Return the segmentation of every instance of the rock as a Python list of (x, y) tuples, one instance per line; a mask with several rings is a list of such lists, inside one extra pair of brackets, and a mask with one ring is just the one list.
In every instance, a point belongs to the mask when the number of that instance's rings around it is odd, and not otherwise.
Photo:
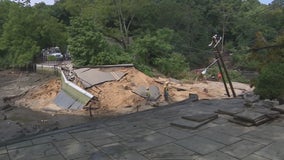
[(244, 94), (244, 98), (247, 103), (253, 103), (259, 101), (260, 97), (259, 95), (255, 95), (254, 93), (246, 93), (248, 94)]

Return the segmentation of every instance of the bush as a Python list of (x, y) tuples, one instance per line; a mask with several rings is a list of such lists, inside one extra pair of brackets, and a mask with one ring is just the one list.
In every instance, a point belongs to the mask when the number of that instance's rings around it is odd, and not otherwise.
[(157, 69), (161, 72), (167, 76), (170, 76), (176, 78), (182, 78), (186, 77), (187, 71), (189, 71), (189, 68), (185, 60), (185, 57), (182, 55), (177, 53), (173, 53), (168, 57), (156, 58), (154, 62)]
[[(249, 83), (249, 80), (247, 79), (243, 76), (242, 76), (240, 72), (236, 70), (228, 70), (230, 69), (227, 70), (230, 78), (232, 82), (238, 82), (245, 83)], [(213, 75), (217, 78), (218, 73), (220, 72), (218, 67), (216, 66), (214, 67), (213, 67), (209, 69), (207, 74), (209, 75)], [(222, 67), (223, 74), (225, 74), (224, 70)], [(226, 81), (227, 83), (227, 79), (225, 79)]]
[(256, 86), (255, 93), (260, 95), (262, 98), (275, 99), (280, 99), (284, 97), (284, 63), (272, 63), (274, 64), (270, 64), (263, 68), (258, 78), (257, 77), (255, 88)]
[(56, 61), (57, 59), (58, 58), (52, 55), (48, 55), (47, 57), (47, 61)]
[(151, 67), (148, 66), (143, 64), (135, 64), (135, 66), (138, 70), (151, 77), (154, 75), (152, 70)]

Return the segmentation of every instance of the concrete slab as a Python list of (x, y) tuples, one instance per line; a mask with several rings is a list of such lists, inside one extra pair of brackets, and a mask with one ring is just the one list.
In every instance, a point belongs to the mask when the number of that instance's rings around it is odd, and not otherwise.
[(248, 156), (243, 159), (244, 160), (271, 160), (266, 158), (265, 158), (255, 154), (252, 154)]
[(130, 140), (127, 140), (123, 142), (122, 143), (138, 151), (145, 150), (149, 148), (160, 146), (164, 144), (166, 144), (174, 141), (175, 139), (169, 137), (158, 133), (154, 133), (156, 134), (149, 135), (142, 137), (135, 138)]
[(0, 159), (3, 160), (10, 160), (9, 155), (7, 154), (0, 154)]
[(229, 124), (221, 125), (215, 127), (209, 128), (211, 129), (215, 132), (219, 132), (222, 133), (236, 137), (240, 136), (255, 129), (254, 127), (246, 127), (235, 125), (235, 126), (231, 123), (227, 123)]
[(157, 100), (161, 95), (158, 87), (156, 86), (150, 86), (149, 88), (150, 96), (150, 100), (153, 101)]
[(280, 140), (284, 140), (284, 136), (283, 135), (284, 131), (284, 127), (278, 126), (274, 126), (266, 125), (268, 126), (259, 127), (256, 129), (249, 132), (248, 134), (259, 138), (263, 138), (266, 139), (279, 141)]
[(282, 114), (284, 114), (284, 104), (282, 105), (275, 106), (271, 109), (277, 111), (278, 111)]
[(223, 147), (224, 147), (224, 145), (220, 143), (210, 140), (209, 139), (198, 136), (192, 136), (194, 137), (185, 138), (187, 139), (180, 140), (176, 142), (175, 143), (184, 147), (190, 150), (198, 153), (204, 155), (215, 151)]
[(261, 107), (256, 107), (258, 108), (253, 108), (252, 110), (253, 112), (257, 112), (265, 115), (270, 118), (274, 118), (272, 119), (277, 118), (280, 116), (280, 112), (271, 110), (267, 108)]
[(145, 156), (150, 159), (160, 160), (165, 159), (179, 160), (183, 159), (185, 160), (189, 160), (193, 159), (192, 156), (195, 153), (191, 151), (173, 143), (169, 143), (171, 144), (166, 144), (158, 147), (152, 148), (148, 150), (142, 152), (144, 156)]
[(209, 154), (203, 157), (196, 159), (199, 160), (239, 160), (227, 154), (223, 153), (219, 151), (215, 151), (215, 152)]
[(251, 141), (265, 145), (271, 144), (272, 142), (272, 140), (271, 139), (261, 138), (248, 134), (245, 134), (239, 137), (242, 138), (242, 139)]
[(76, 159), (81, 158), (90, 159), (92, 153), (98, 151), (94, 146), (87, 142), (81, 142), (79, 143), (73, 143), (68, 145), (62, 146), (61, 145), (58, 149), (60, 153), (65, 157), (63, 158), (70, 159)]
[[(10, 145), (7, 146), (7, 149), (15, 149), (29, 146), (33, 145), (32, 141), (25, 141), (23, 142), (22, 142)], [(1, 153), (1, 148), (0, 150), (0, 155)]]
[(65, 92), (62, 89), (57, 95), (55, 99), (54, 98), (54, 103), (59, 106), (63, 108), (64, 109), (79, 109), (83, 108), (84, 105), (79, 102), (70, 96)]
[(92, 154), (90, 158), (90, 160), (112, 160), (108, 155), (100, 151), (97, 151), (93, 153)]
[(73, 138), (69, 135), (71, 134), (65, 133), (59, 133), (54, 135), (48, 136), (46, 136), (38, 138), (33, 139), (32, 142), (34, 144), (41, 144), (46, 143), (59, 141), (68, 139)]
[(246, 140), (243, 140), (236, 143), (226, 147), (224, 147), (221, 151), (230, 155), (236, 157), (240, 159), (244, 158), (249, 155), (260, 149), (264, 147), (264, 146), (265, 145), (261, 144)]
[(101, 150), (113, 159), (122, 160), (147, 160), (147, 159), (136, 151), (129, 147), (119, 143), (114, 143), (112, 144), (105, 145), (101, 147), (100, 146), (100, 151)]
[(241, 139), (241, 138), (233, 136), (228, 135), (223, 133), (217, 132), (214, 131), (209, 128), (209, 129), (204, 130), (200, 132), (195, 133), (198, 134), (200, 136), (205, 137), (212, 140), (223, 144), (228, 145), (235, 143), (243, 139)]
[(239, 119), (253, 123), (255, 123), (262, 120), (263, 119), (267, 118), (266, 117), (264, 114), (250, 111), (245, 111), (234, 115), (234, 117), (235, 117)]
[(182, 116), (183, 119), (191, 120), (192, 121), (201, 122), (206, 120), (213, 119), (211, 120), (218, 118), (218, 114), (210, 113), (206, 114), (206, 113), (202, 114), (196, 114), (188, 116)]
[(117, 131), (116, 134), (120, 137), (124, 139), (128, 139), (140, 137), (147, 135), (153, 134), (156, 132), (154, 131), (146, 128), (140, 127), (142, 128), (138, 128), (127, 130)]
[(255, 124), (251, 122), (244, 121), (240, 119), (236, 118), (232, 118), (228, 120), (230, 122), (244, 126), (249, 127), (256, 125)]
[(205, 121), (201, 122), (197, 122), (183, 119), (179, 119), (175, 121), (170, 123), (171, 125), (183, 128), (192, 129), (196, 129), (210, 122), (211, 121), (215, 119), (209, 119)]
[(0, 154), (6, 154), (7, 153), (7, 149), (4, 147), (0, 147)]
[(151, 118), (146, 122), (144, 123), (150, 128), (154, 130), (161, 129), (172, 126), (170, 124), (169, 122), (168, 124), (168, 121), (160, 119)]
[(176, 139), (180, 139), (188, 137), (193, 135), (192, 133), (188, 132), (186, 132), (175, 127), (171, 127), (173, 126), (157, 130), (157, 132), (158, 132), (165, 135)]
[[(40, 158), (40, 160), (65, 160), (65, 158), (61, 155), (60, 154), (56, 155), (47, 157)], [(76, 158), (76, 160), (77, 160), (77, 159)]]
[(101, 146), (109, 144), (116, 143), (122, 141), (123, 141), (123, 139), (117, 136), (115, 136), (106, 138), (101, 139), (103, 138), (98, 138), (94, 137), (90, 142), (92, 144), (98, 147)]
[(144, 98), (147, 98), (149, 100), (154, 101), (158, 99), (161, 95), (158, 87), (156, 86), (151, 86), (148, 88), (144, 86), (139, 86), (139, 87), (131, 91), (134, 93)]
[(239, 113), (243, 112), (245, 110), (243, 108), (239, 108), (235, 107), (229, 108), (228, 107), (226, 108), (218, 109), (216, 112), (216, 113), (230, 115), (232, 116)]
[(53, 156), (60, 154), (59, 153), (54, 147), (51, 143), (46, 143), (48, 144), (35, 145), (27, 147), (15, 149), (9, 150), (9, 155), (11, 159), (23, 159), (36, 160), (41, 158), (45, 158)]
[(81, 103), (77, 101), (75, 101), (70, 107), (69, 109), (74, 110), (82, 109), (85, 105), (84, 105)]
[(62, 146), (70, 145), (79, 143), (80, 142), (73, 138), (70, 139), (61, 140), (53, 142), (52, 142), (56, 147), (60, 148)]
[(98, 69), (86, 69), (80, 68), (82, 69), (74, 70), (74, 71), (77, 75), (83, 82), (84, 86), (84, 88), (88, 88), (93, 86), (94, 85), (100, 84), (105, 82), (118, 80), (122, 78), (125, 74), (126, 73), (120, 72), (105, 72), (101, 71)]
[(106, 138), (115, 136), (114, 134), (104, 129), (97, 129), (93, 130), (85, 131), (81, 132), (73, 133), (71, 135), (80, 142), (88, 142), (92, 140), (94, 139), (92, 138), (102, 139), (106, 139)]
[(284, 151), (283, 153), (284, 145), (284, 140), (280, 140), (282, 141), (278, 141), (269, 145), (262, 149), (256, 152), (256, 154), (269, 159), (278, 160), (283, 160), (284, 158)]

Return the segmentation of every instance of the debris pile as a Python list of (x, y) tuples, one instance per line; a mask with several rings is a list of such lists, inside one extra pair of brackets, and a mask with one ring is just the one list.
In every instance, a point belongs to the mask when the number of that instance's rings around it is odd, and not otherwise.
[(248, 93), (243, 96), (246, 102), (244, 107), (242, 108), (235, 108), (221, 109), (216, 112), (220, 113), (227, 114), (233, 117), (228, 120), (231, 122), (245, 126), (249, 127), (250, 126), (257, 126), (263, 124), (267, 122), (275, 119), (279, 117), (281, 112), (280, 111), (274, 108), (279, 108), (279, 103), (278, 101), (264, 100), (260, 100), (258, 95), (256, 95), (252, 93)]
[(183, 116), (179, 119), (169, 124), (176, 126), (189, 129), (196, 129), (218, 118), (218, 114), (226, 115), (229, 116), (228, 121), (234, 123), (244, 126), (248, 127), (253, 126), (258, 126), (267, 122), (275, 119), (279, 117), (284, 113), (284, 105), (279, 105), (279, 101), (265, 100), (260, 100), (258, 95), (254, 95), (253, 93), (248, 93), (243, 96), (245, 101), (244, 106), (240, 107), (223, 107), (216, 110), (215, 113), (200, 113), (187, 116)]

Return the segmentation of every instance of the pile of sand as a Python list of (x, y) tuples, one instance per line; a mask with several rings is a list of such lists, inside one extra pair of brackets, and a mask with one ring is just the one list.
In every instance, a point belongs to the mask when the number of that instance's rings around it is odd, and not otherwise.
[[(97, 97), (98, 97), (98, 103), (99, 101), (98, 107), (114, 111), (118, 111), (118, 113), (121, 109), (123, 110), (126, 108), (132, 108), (134, 111), (138, 107), (142, 105), (146, 105), (147, 101), (146, 99), (132, 92), (132, 91), (140, 86), (145, 86), (146, 88), (151, 86), (156, 86), (159, 88), (161, 95), (163, 90), (163, 85), (159, 83), (158, 83), (152, 78), (139, 71), (133, 67), (129, 68), (115, 69), (106, 69), (103, 71), (119, 71), (127, 74), (124, 77), (118, 81), (116, 81), (106, 82), (92, 87), (92, 88), (88, 89), (88, 91)], [(158, 103), (163, 100), (162, 96), (154, 103)]]
[[(172, 103), (184, 100), (188, 98), (190, 94), (197, 94), (200, 99), (213, 99), (228, 98), (222, 82), (210, 81), (205, 81), (193, 83), (181, 83), (181, 82), (166, 78), (151, 78), (133, 67), (118, 68), (103, 68), (102, 71), (111, 72), (120, 71), (127, 74), (118, 81), (112, 81), (99, 84), (87, 89), (87, 91), (93, 94), (98, 100), (95, 105), (97, 113), (103, 110), (106, 111), (110, 111), (113, 113), (127, 113), (137, 111), (139, 107), (152, 105), (153, 106), (158, 106), (167, 104), (164, 99), (163, 94), (163, 87), (165, 82), (169, 82), (169, 89), (170, 103)], [(61, 83), (59, 79), (52, 79), (46, 83), (32, 89), (21, 99), (16, 102), (21, 106), (26, 106), (34, 110), (41, 111), (45, 108), (48, 107), (54, 110), (61, 109), (52, 103), (61, 87)], [(161, 96), (156, 102), (149, 102), (144, 98), (132, 92), (132, 91), (141, 86), (147, 87), (156, 86), (159, 88)], [(246, 84), (238, 83), (233, 83), (237, 96), (253, 89)], [(83, 111), (77, 111), (81, 113)], [(141, 108), (140, 110), (146, 109)]]
[[(33, 110), (40, 111), (45, 107), (51, 103), (59, 92), (61, 87), (61, 83), (60, 79), (52, 79), (43, 84), (33, 88), (28, 91), (21, 99), (16, 101), (16, 105), (23, 106), (27, 107)], [(57, 108), (56, 106), (53, 108)]]

